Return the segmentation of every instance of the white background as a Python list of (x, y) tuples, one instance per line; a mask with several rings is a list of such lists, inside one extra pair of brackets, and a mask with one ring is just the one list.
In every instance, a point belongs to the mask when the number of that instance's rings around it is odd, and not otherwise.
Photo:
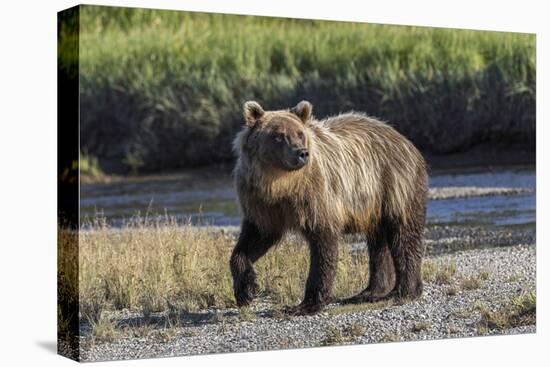
[[(0, 364), (5, 366), (18, 365), (66, 365), (74, 363), (55, 354), (56, 326), (56, 28), (56, 12), (77, 4), (73, 1), (12, 1), (3, 2), (0, 11), (0, 217)], [(295, 17), (496, 30), (537, 33), (537, 192), (537, 271), (538, 331), (536, 335), (508, 336), (309, 349), (303, 350), (247, 353), (118, 362), (110, 362), (116, 366), (199, 365), (203, 366), (312, 364), (329, 365), (389, 365), (400, 364), (430, 366), (509, 365), (530, 366), (548, 363), (548, 347), (543, 348), (543, 340), (549, 341), (547, 288), (549, 272), (543, 268), (548, 262), (546, 246), (549, 239), (545, 211), (548, 207), (547, 183), (548, 169), (544, 158), (548, 151), (548, 131), (549, 73), (549, 12), (544, 7), (545, 1), (437, 1), (407, 0), (349, 1), (340, 0), (323, 3), (319, 0), (309, 4), (296, 0), (260, 1), (196, 0), (158, 1), (90, 1), (86, 3)]]

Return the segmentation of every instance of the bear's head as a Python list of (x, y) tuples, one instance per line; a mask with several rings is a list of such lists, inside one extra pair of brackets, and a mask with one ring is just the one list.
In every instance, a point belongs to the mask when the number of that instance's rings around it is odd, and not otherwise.
[(242, 149), (265, 166), (286, 171), (293, 171), (301, 169), (308, 164), (310, 152), (310, 133), (307, 126), (312, 118), (312, 104), (306, 101), (301, 102), (291, 109), (274, 111), (265, 111), (255, 100), (244, 103), (244, 115), (246, 126), (241, 144)]

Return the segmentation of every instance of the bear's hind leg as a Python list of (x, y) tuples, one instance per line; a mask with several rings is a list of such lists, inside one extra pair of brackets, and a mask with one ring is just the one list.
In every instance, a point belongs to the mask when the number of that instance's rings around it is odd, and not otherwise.
[(395, 274), (393, 261), (390, 249), (388, 245), (388, 240), (385, 229), (382, 225), (380, 231), (378, 231), (379, 235), (372, 237), (372, 240), (368, 241), (369, 261), (369, 280), (368, 287), (358, 294), (352, 297), (339, 301), (343, 304), (371, 302), (375, 302), (385, 298), (393, 288), (395, 283)]
[(421, 272), (421, 265), (423, 252), (422, 235), (422, 226), (417, 226), (413, 225), (400, 225), (396, 226), (389, 244), (394, 264), (396, 277), (396, 283), (394, 288), (388, 296), (398, 299), (405, 300), (414, 300), (421, 296), (423, 287)]

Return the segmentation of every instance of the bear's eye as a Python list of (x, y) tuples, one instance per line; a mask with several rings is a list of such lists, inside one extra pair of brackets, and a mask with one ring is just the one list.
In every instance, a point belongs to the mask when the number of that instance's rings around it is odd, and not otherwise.
[(298, 135), (298, 138), (302, 140), (304, 138), (304, 134), (302, 132), (298, 132), (297, 137)]
[(275, 141), (279, 143), (283, 141), (284, 137), (282, 136), (284, 135), (279, 133), (274, 136)]

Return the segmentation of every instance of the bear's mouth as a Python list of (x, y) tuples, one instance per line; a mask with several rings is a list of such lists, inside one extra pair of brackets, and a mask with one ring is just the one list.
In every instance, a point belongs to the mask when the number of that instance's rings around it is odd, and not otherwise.
[(305, 161), (298, 159), (294, 159), (290, 161), (288, 160), (283, 161), (284, 168), (288, 171), (296, 171), (304, 167), (307, 163), (307, 161)]

